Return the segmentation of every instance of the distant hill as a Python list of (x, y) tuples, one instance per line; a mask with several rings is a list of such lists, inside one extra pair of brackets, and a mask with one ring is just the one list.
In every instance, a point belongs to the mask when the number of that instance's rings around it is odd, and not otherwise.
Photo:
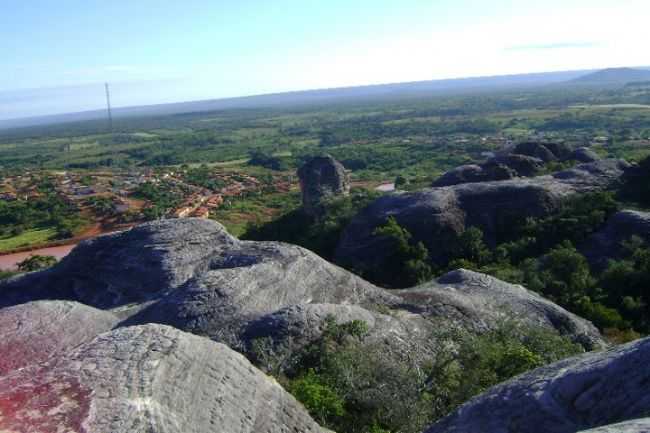
[(574, 83), (589, 84), (623, 84), (633, 82), (637, 82), (650, 80), (650, 70), (643, 69), (623, 68), (609, 68), (585, 75), (572, 80)]
[[(370, 101), (382, 99), (393, 99), (470, 93), (534, 87), (564, 83), (592, 71), (569, 71), (452, 79), (387, 84), (301, 91), (234, 98), (174, 103), (120, 108), (114, 108), (113, 113), (116, 118), (136, 116), (152, 116), (231, 109), (271, 107), (286, 107), (307, 105), (343, 103), (353, 101)], [(4, 129), (99, 119), (106, 116), (105, 110), (88, 111), (6, 120), (0, 120), (0, 130)], [(7, 101), (3, 101), (3, 96), (0, 92), (0, 104)], [(81, 93), (78, 99), (84, 99)]]

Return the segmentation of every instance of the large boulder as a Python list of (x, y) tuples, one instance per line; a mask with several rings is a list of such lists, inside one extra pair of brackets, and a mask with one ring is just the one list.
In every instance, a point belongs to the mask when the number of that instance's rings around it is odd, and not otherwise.
[(280, 309), (293, 305), (323, 303), (348, 304), (370, 307), (380, 304), (393, 304), (398, 301), (394, 296), (349, 272), (327, 262), (312, 252), (293, 245), (274, 242), (249, 242), (239, 241), (233, 245), (229, 244), (213, 256), (206, 270), (166, 296), (150, 304), (126, 322), (130, 324), (151, 322), (168, 324), (181, 329), (228, 343), (231, 347), (240, 345), (239, 338), (250, 322)]
[(589, 163), (597, 161), (601, 159), (599, 155), (592, 150), (586, 147), (581, 147), (574, 150), (569, 157), (570, 160), (574, 160), (583, 163)]
[(386, 223), (388, 217), (393, 217), (412, 234), (414, 241), (422, 241), (428, 249), (433, 262), (444, 265), (449, 259), (454, 238), (468, 227), (475, 226), (483, 230), (487, 242), (494, 245), (501, 230), (508, 230), (513, 221), (531, 217), (540, 217), (554, 212), (565, 197), (575, 194), (605, 189), (616, 183), (628, 165), (619, 160), (603, 160), (590, 164), (583, 164), (571, 169), (550, 175), (494, 182), (470, 183), (441, 188), (434, 188), (408, 193), (396, 193), (380, 197), (355, 216), (343, 233), (336, 251), (336, 261), (360, 270), (373, 269), (384, 265), (390, 254), (390, 240), (374, 235), (376, 228)]
[(381, 347), (381, 354), (394, 362), (414, 362), (421, 365), (434, 358), (437, 348), (437, 343), (434, 337), (436, 326), (432, 321), (419, 314), (408, 311), (403, 307), (385, 308), (384, 312), (369, 310), (358, 306), (334, 304), (304, 304), (290, 306), (251, 321), (242, 335), (245, 349), (254, 358), (259, 359), (259, 349), (264, 350), (264, 355), (271, 355), (281, 358), (286, 355), (295, 353), (320, 337), (332, 321), (338, 325), (356, 321), (364, 322), (367, 328), (361, 342), (366, 347)]
[(543, 167), (544, 163), (541, 159), (526, 155), (512, 154), (508, 154), (504, 155), (499, 155), (489, 160), (486, 164), (496, 164), (507, 167), (516, 173), (517, 176), (522, 177), (531, 177), (538, 173)]
[(83, 305), (75, 302), (61, 301), (38, 301), (0, 309), (0, 376), (32, 364), (43, 362), (55, 356), (68, 353), (78, 346), (92, 340), (99, 334), (109, 330), (118, 324), (119, 320), (114, 314)]
[(349, 177), (343, 165), (332, 157), (328, 155), (312, 158), (299, 168), (298, 173), (302, 194), (303, 209), (309, 214), (314, 215), (320, 215), (321, 211), (321, 204), (325, 201), (335, 196), (344, 195), (348, 195), (350, 188), (350, 184)]
[(522, 286), (507, 283), (491, 276), (463, 269), (459, 269), (444, 275), (437, 280), (414, 288), (394, 291), (412, 311), (428, 318), (448, 323), (454, 322), (464, 328), (478, 332), (493, 328), (497, 324), (505, 319), (513, 319), (522, 324), (537, 328), (553, 329), (589, 350), (600, 349), (606, 347), (597, 328), (589, 322), (567, 311), (561, 307)]
[(623, 210), (615, 214), (609, 218), (605, 226), (600, 230), (592, 235), (580, 248), (583, 253), (594, 267), (601, 270), (606, 267), (609, 259), (620, 259), (624, 251), (623, 242), (629, 240), (631, 237), (636, 236), (650, 243), (650, 212), (645, 212), (629, 210)]
[[(650, 409), (650, 339), (644, 339), (602, 352), (595, 352), (564, 360), (519, 376), (509, 381), (491, 388), (483, 394), (469, 401), (447, 417), (432, 426), (426, 433), (572, 433), (591, 428), (647, 416)], [(601, 431), (627, 431), (610, 429)]]
[(11, 305), (38, 299), (70, 299), (100, 308), (108, 308), (149, 301), (158, 298), (208, 269), (213, 256), (229, 246), (237, 244), (238, 240), (230, 235), (218, 224), (210, 220), (186, 218), (171, 220), (161, 220), (140, 225), (128, 231), (98, 237), (81, 243), (56, 266), (48, 270), (12, 279), (0, 285), (1, 289), (0, 306)]
[(540, 159), (545, 162), (548, 162), (567, 159), (571, 155), (572, 149), (568, 145), (561, 143), (544, 143), (532, 141), (527, 141), (516, 145), (511, 151), (510, 153), (521, 155), (525, 155)]
[(292, 432), (321, 433), (325, 431), (313, 421), (302, 406), (276, 382), (252, 366), (243, 356), (220, 344), (162, 325), (148, 325), (121, 329), (106, 333), (66, 354), (61, 354), (50, 362), (27, 367), (0, 378), (0, 432), (57, 432), (116, 433), (139, 432), (174, 433), (277, 433)]
[(440, 187), (451, 186), (466, 183), (473, 183), (506, 180), (518, 177), (530, 177), (536, 174), (543, 166), (543, 161), (537, 158), (525, 155), (509, 154), (492, 157), (487, 161), (479, 165), (473, 164), (460, 166), (447, 172), (433, 182), (431, 187)]
[(493, 164), (489, 166), (479, 165), (465, 165), (457, 167), (447, 172), (433, 182), (431, 187), (443, 187), (466, 183), (473, 183), (500, 180), (512, 179), (516, 175), (512, 170), (508, 170), (507, 167), (497, 164)]
[[(473, 305), (472, 316), (464, 325), (479, 331), (489, 325), (505, 310), (520, 312), (525, 319), (571, 337), (577, 341), (583, 341), (584, 327), (578, 319), (566, 312), (564, 319), (558, 319), (560, 307), (552, 314), (523, 289), (518, 287), (508, 288), (508, 296), (497, 297), (503, 283), (490, 279), (490, 284), (474, 284), (485, 277), (465, 272), (453, 286), (448, 278), (441, 280), (442, 288), (425, 290), (427, 296), (384, 290), (300, 247), (283, 243), (241, 241), (230, 236), (220, 224), (212, 221), (178, 219), (144, 225), (125, 232), (84, 244), (61, 263), (48, 270), (22, 277), (0, 286), (0, 290), (10, 298), (34, 296), (27, 301), (48, 298), (93, 302), (99, 307), (112, 307), (111, 312), (120, 317), (122, 326), (155, 323), (165, 324), (215, 340), (245, 351), (254, 338), (270, 337), (282, 342), (290, 334), (297, 347), (316, 338), (325, 318), (331, 314), (339, 323), (356, 319), (368, 322), (376, 341), (381, 339), (400, 342), (389, 335), (413, 336), (412, 340), (426, 345), (432, 330), (425, 322), (437, 317), (445, 320)], [(463, 296), (446, 297), (444, 302), (454, 307), (434, 313), (430, 292), (448, 293), (452, 288)], [(135, 282), (124, 277), (134, 262), (140, 266), (140, 276)], [(499, 302), (485, 302), (493, 289)], [(521, 304), (540, 305), (523, 311)], [(131, 262), (123, 264), (120, 257), (131, 258)], [(126, 273), (119, 270), (122, 264), (127, 268)], [(197, 228), (197, 233), (189, 233), (190, 228)], [(582, 342), (587, 349), (593, 345)]]
[(582, 431), (581, 433), (650, 433), (650, 418), (642, 418), (604, 426)]

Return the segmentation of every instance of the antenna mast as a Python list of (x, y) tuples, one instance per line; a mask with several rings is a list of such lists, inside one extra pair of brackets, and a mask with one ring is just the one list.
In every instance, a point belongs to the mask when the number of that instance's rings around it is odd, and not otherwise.
[(111, 106), (109, 84), (105, 83), (106, 98), (109, 128), (110, 133), (112, 134), (113, 130), (113, 123)]

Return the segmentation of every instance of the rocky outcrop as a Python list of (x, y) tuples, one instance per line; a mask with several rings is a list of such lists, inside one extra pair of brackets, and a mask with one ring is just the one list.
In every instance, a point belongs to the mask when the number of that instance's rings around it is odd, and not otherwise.
[(541, 160), (545, 163), (555, 161), (562, 159), (561, 155), (556, 154), (556, 152), (561, 153), (560, 150), (565, 148), (559, 145), (551, 143), (531, 142), (524, 142), (518, 144), (512, 149), (511, 153), (515, 154), (524, 155), (537, 158)]
[(583, 431), (579, 433), (650, 433), (650, 418), (643, 418), (619, 423), (600, 427)]
[(412, 234), (414, 241), (422, 241), (428, 249), (434, 263), (445, 264), (449, 257), (453, 239), (468, 227), (475, 226), (483, 230), (487, 243), (494, 244), (500, 230), (509, 230), (513, 221), (529, 217), (539, 217), (555, 211), (562, 199), (573, 194), (601, 190), (614, 185), (628, 165), (619, 160), (603, 160), (594, 163), (578, 165), (574, 168), (550, 175), (494, 182), (470, 183), (441, 188), (434, 188), (408, 193), (397, 193), (381, 197), (369, 205), (355, 217), (344, 231), (336, 252), (336, 261), (360, 270), (371, 269), (384, 264), (390, 251), (388, 240), (373, 234), (376, 228), (385, 223), (388, 217), (393, 217)]
[[(350, 304), (365, 306), (396, 303), (395, 297), (389, 293), (344, 270), (325, 261), (312, 252), (296, 246), (273, 242), (238, 242), (234, 245), (227, 245), (212, 257), (208, 269), (158, 301), (150, 304), (142, 311), (129, 319), (128, 323), (162, 323), (228, 343), (231, 347), (240, 345), (238, 339), (250, 322), (280, 309), (294, 305), (323, 303)], [(214, 228), (224, 230), (220, 226)]]
[(303, 209), (309, 214), (314, 215), (320, 215), (322, 202), (330, 198), (341, 195), (348, 195), (350, 188), (350, 184), (349, 177), (342, 164), (329, 155), (327, 156), (321, 156), (312, 158), (301, 167), (298, 172), (302, 194)]
[(99, 237), (81, 243), (56, 266), (48, 270), (20, 277), (0, 285), (3, 295), (0, 299), (0, 306), (11, 305), (38, 299), (69, 299), (100, 308), (109, 308), (158, 299), (171, 290), (178, 287), (194, 276), (201, 274), (208, 269), (213, 256), (239, 242), (219, 225), (209, 220), (187, 218), (175, 220), (161, 220), (141, 225), (124, 232)]
[(447, 323), (456, 323), (464, 328), (479, 332), (492, 328), (503, 319), (513, 319), (524, 325), (556, 330), (589, 350), (605, 348), (605, 344), (598, 331), (592, 324), (522, 286), (510, 284), (481, 273), (460, 269), (449, 273), (432, 282), (410, 289), (394, 291), (412, 311), (429, 318), (440, 320)]
[(117, 433), (137, 432), (178, 433), (231, 432), (250, 433), (271, 433), (292, 432), (325, 433), (309, 416), (303, 407), (277, 383), (252, 366), (244, 357), (223, 345), (162, 325), (147, 325), (120, 329), (103, 334), (65, 355), (61, 355), (47, 363), (27, 367), (0, 378), (0, 431), (52, 433), (56, 432)]
[(330, 321), (341, 324), (357, 321), (363, 322), (367, 328), (367, 332), (363, 336), (361, 344), (365, 347), (380, 346), (382, 355), (394, 362), (408, 361), (422, 363), (433, 358), (437, 349), (434, 337), (435, 326), (433, 322), (421, 315), (402, 308), (386, 308), (384, 313), (365, 309), (359, 306), (330, 304), (304, 304), (291, 306), (261, 317), (249, 323), (242, 337), (245, 347), (253, 358), (259, 358), (259, 347), (252, 347), (256, 344), (263, 343), (267, 345), (260, 348), (269, 354), (279, 356), (295, 353), (321, 336)]
[(583, 253), (594, 267), (601, 270), (607, 266), (607, 262), (611, 259), (620, 259), (624, 252), (623, 242), (630, 240), (631, 236), (636, 236), (650, 243), (650, 213), (630, 210), (624, 210), (615, 214), (609, 218), (606, 224), (602, 229), (591, 236), (580, 248)]
[[(647, 367), (650, 363), (650, 339), (646, 339), (614, 348), (607, 351), (590, 353), (558, 362), (522, 375), (492, 388), (485, 393), (469, 401), (449, 416), (432, 426), (426, 433), (548, 433), (572, 433), (591, 428), (647, 416), (650, 406), (650, 371)], [(608, 431), (627, 431), (623, 430), (603, 430)]]
[(487, 161), (488, 164), (498, 164), (507, 167), (520, 177), (531, 177), (537, 174), (542, 169), (544, 164), (542, 160), (531, 156), (515, 154), (508, 154), (504, 155), (499, 155)]
[(463, 165), (449, 171), (437, 179), (432, 183), (432, 187), (443, 187), (466, 183), (473, 183), (498, 180), (504, 180), (513, 178), (515, 174), (512, 170), (508, 170), (506, 167), (496, 164), (487, 167), (483, 165)]
[(6, 308), (0, 310), (0, 376), (29, 365), (43, 362), (53, 357), (68, 353), (76, 347), (93, 339), (99, 334), (113, 328), (120, 320), (110, 312), (95, 309), (75, 302), (59, 301), (39, 301)]
[(590, 149), (586, 147), (580, 147), (573, 151), (569, 157), (570, 160), (574, 160), (583, 163), (588, 163), (597, 161), (601, 159), (599, 155)]
[(543, 163), (540, 159), (523, 155), (510, 154), (493, 157), (481, 165), (464, 165), (451, 170), (444, 174), (432, 183), (432, 187), (440, 187), (451, 186), (466, 183), (473, 183), (495, 181), (512, 179), (516, 177), (529, 177), (534, 175), (543, 167)]
[[(520, 312), (529, 320), (583, 341), (584, 322), (559, 308), (553, 312), (525, 290), (517, 287), (504, 289), (500, 281), (464, 271), (452, 285), (448, 277), (440, 281), (443, 286), (401, 293), (382, 289), (300, 247), (282, 243), (241, 241), (230, 236), (220, 224), (207, 220), (178, 219), (148, 224), (82, 245), (80, 255), (76, 250), (61, 263), (49, 270), (19, 278), (0, 286), (1, 291), (13, 297), (32, 295), (33, 299), (54, 298), (93, 302), (99, 307), (113, 307), (111, 312), (120, 316), (122, 326), (155, 323), (165, 324), (222, 342), (240, 350), (248, 350), (253, 339), (267, 337), (282, 342), (290, 336), (297, 348), (317, 337), (325, 318), (331, 314), (339, 323), (357, 319), (367, 321), (371, 326), (370, 341), (400, 341), (395, 335), (426, 345), (432, 332), (425, 320), (457, 316), (463, 310), (468, 318), (462, 325), (479, 330), (492, 323), (504, 309)], [(136, 262), (140, 267), (138, 278), (132, 282), (119, 270), (122, 260), (127, 260), (127, 271)], [(486, 302), (492, 289), (498, 302)], [(447, 296), (453, 286), (460, 295)], [(496, 297), (498, 290), (507, 292), (508, 296)], [(184, 237), (190, 229), (195, 230), (190, 237)], [(522, 310), (522, 304), (531, 305), (527, 310)], [(437, 305), (442, 304), (450, 307), (446, 310)]]

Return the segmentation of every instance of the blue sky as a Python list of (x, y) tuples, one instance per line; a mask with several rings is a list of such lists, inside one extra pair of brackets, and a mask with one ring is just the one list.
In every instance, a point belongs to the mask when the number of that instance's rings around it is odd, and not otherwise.
[(247, 95), (281, 91), (457, 77), (650, 64), (646, 43), (650, 38), (650, 3), (646, 0), (395, 0), (329, 0), (325, 1), (295, 0), (211, 0), (1, 0), (0, 19), (0, 119), (101, 108), (103, 104), (102, 82), (112, 82), (115, 106), (123, 106)]

